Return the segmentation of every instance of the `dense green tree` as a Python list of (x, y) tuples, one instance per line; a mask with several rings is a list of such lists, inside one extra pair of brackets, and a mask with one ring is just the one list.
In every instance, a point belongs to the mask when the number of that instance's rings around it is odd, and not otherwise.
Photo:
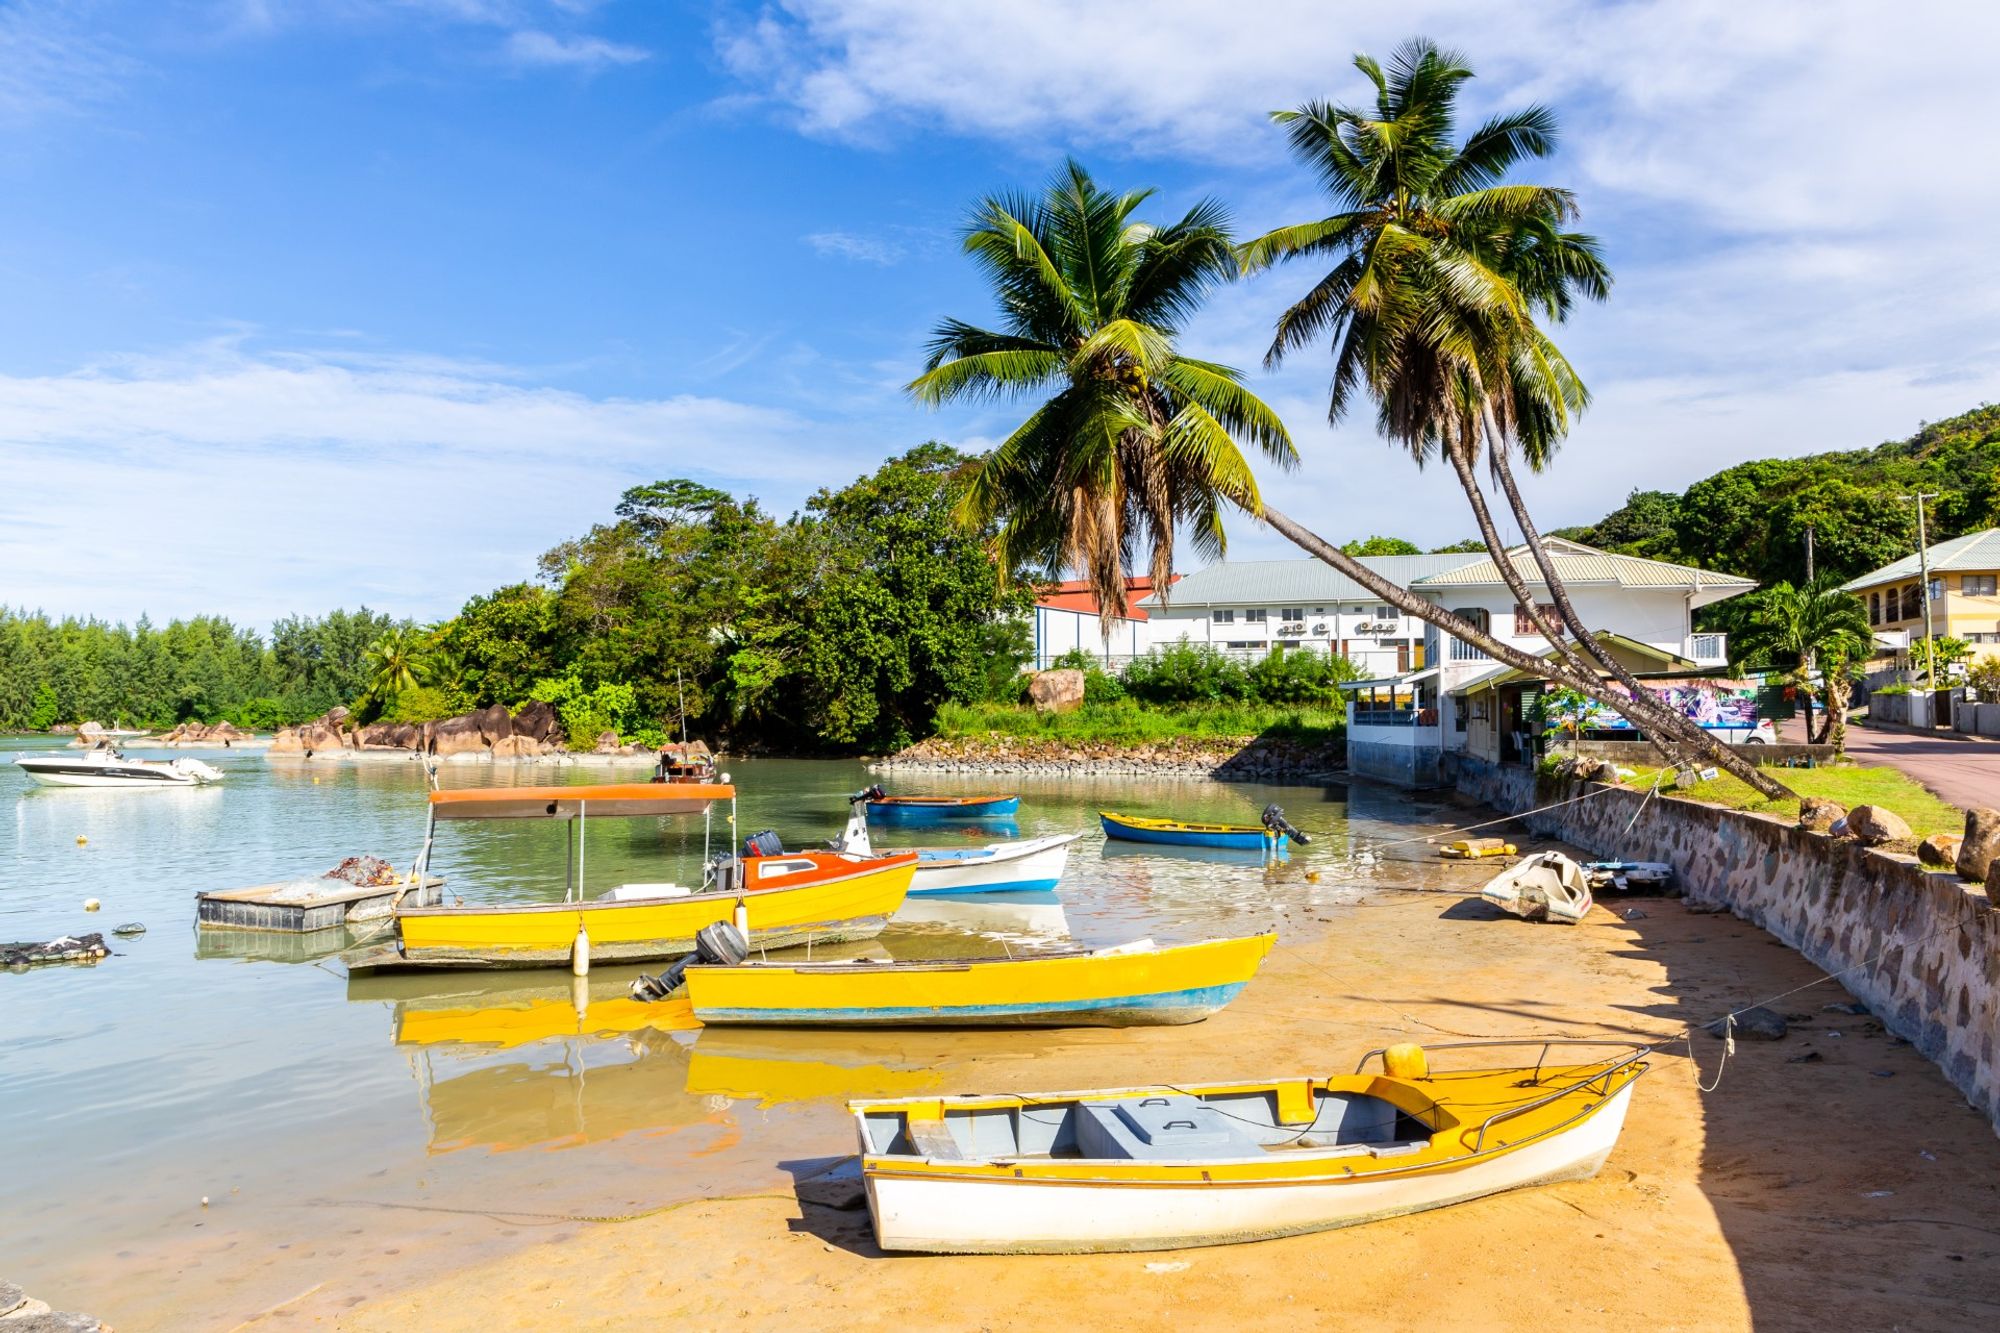
[(431, 651), (437, 663), (437, 683), (458, 711), (499, 704), (513, 706), (527, 700), (534, 682), (558, 673), (556, 594), (539, 584), (517, 583), (470, 599), (456, 616), (435, 628), (431, 636)]
[(1432, 548), (1430, 554), (1456, 554), (1460, 553), (1483, 554), (1486, 550), (1483, 540), (1476, 538), (1468, 538), (1446, 545)]
[(1377, 535), (1372, 535), (1364, 539), (1351, 540), (1339, 547), (1345, 554), (1357, 557), (1411, 555), (1422, 554), (1422, 547), (1401, 538)]

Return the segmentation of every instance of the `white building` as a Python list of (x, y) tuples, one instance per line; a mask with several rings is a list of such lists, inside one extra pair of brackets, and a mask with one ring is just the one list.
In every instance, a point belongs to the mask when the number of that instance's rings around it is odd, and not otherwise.
[[(1543, 688), (1540, 679), (1505, 666), (1471, 646), (1425, 625), (1424, 651), (1408, 670), (1357, 683), (1349, 714), (1349, 769), (1357, 774), (1416, 784), (1436, 782), (1444, 753), (1459, 750), (1497, 763), (1524, 759), (1531, 748), (1524, 716), (1530, 696)], [(1690, 674), (1727, 665), (1726, 636), (1693, 631), (1694, 610), (1753, 589), (1755, 582), (1734, 576), (1605, 552), (1559, 538), (1545, 542), (1581, 620), (1634, 675)], [(1411, 579), (1411, 590), (1469, 620), (1508, 645), (1539, 657), (1554, 651), (1507, 589), (1491, 557), (1460, 558), (1454, 567)], [(1538, 603), (1548, 594), (1539, 570), (1524, 547), (1509, 553)]]
[[(1139, 604), (1148, 615), (1146, 633), (1149, 648), (1165, 647), (1183, 639), (1244, 657), (1263, 657), (1275, 648), (1304, 648), (1346, 656), (1368, 675), (1389, 676), (1423, 664), (1424, 623), (1403, 614), (1333, 568), (1315, 559), (1222, 562), (1178, 580), (1166, 601), (1154, 593)], [(1470, 556), (1462, 554), (1360, 557), (1363, 565), (1402, 587), (1468, 563)]]

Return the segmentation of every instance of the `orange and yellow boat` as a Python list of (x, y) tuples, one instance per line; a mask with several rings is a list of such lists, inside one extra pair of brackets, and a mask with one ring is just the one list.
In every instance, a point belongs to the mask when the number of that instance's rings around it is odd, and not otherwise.
[(466, 789), (430, 792), (430, 820), (419, 868), (427, 862), (438, 821), (543, 818), (571, 821), (572, 847), (562, 901), (399, 908), (394, 914), (395, 942), (346, 956), (350, 973), (436, 968), (514, 968), (588, 965), (588, 961), (639, 962), (678, 957), (692, 950), (694, 935), (704, 927), (743, 914), (751, 948), (767, 949), (867, 939), (879, 934), (908, 891), (918, 861), (915, 852), (875, 857), (827, 851), (723, 856), (706, 864), (707, 880), (697, 888), (665, 882), (617, 885), (592, 898), (583, 895), (589, 817), (636, 817), (709, 812), (717, 802), (734, 802), (734, 787), (719, 783), (626, 784)]

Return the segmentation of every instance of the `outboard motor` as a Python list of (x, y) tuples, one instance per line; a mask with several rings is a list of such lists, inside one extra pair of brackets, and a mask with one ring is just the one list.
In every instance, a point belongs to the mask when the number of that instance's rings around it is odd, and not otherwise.
[(737, 966), (747, 959), (747, 942), (731, 921), (718, 921), (699, 930), (695, 937), (695, 951), (672, 964), (656, 976), (640, 975), (631, 984), (631, 995), (636, 1001), (653, 1002), (667, 998), (684, 986), (686, 970), (692, 965)]
[(1284, 835), (1300, 845), (1310, 845), (1310, 838), (1287, 821), (1281, 808), (1275, 804), (1269, 804), (1264, 809), (1261, 816), (1261, 821), (1265, 828)]
[(707, 891), (721, 893), (736, 892), (738, 876), (738, 862), (729, 852), (716, 852), (710, 859), (711, 874)]
[(850, 806), (850, 814), (841, 836), (828, 842), (828, 849), (837, 852), (846, 852), (865, 856), (874, 854), (868, 830), (866, 804), (885, 795), (883, 788), (878, 784), (852, 794), (847, 799)]
[(743, 853), (745, 858), (783, 856), (782, 841), (777, 833), (771, 830), (764, 830), (745, 839)]

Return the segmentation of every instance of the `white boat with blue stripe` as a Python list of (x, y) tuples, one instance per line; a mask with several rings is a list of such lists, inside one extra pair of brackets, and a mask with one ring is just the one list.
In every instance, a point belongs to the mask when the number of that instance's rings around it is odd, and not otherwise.
[[(1069, 845), (1082, 836), (1079, 832), (957, 848), (918, 848), (918, 862), (909, 897), (996, 892), (1045, 892), (1057, 888), (1066, 867)], [(867, 821), (868, 802), (878, 788), (850, 796), (850, 817), (840, 838), (832, 844), (833, 850), (873, 856)]]

